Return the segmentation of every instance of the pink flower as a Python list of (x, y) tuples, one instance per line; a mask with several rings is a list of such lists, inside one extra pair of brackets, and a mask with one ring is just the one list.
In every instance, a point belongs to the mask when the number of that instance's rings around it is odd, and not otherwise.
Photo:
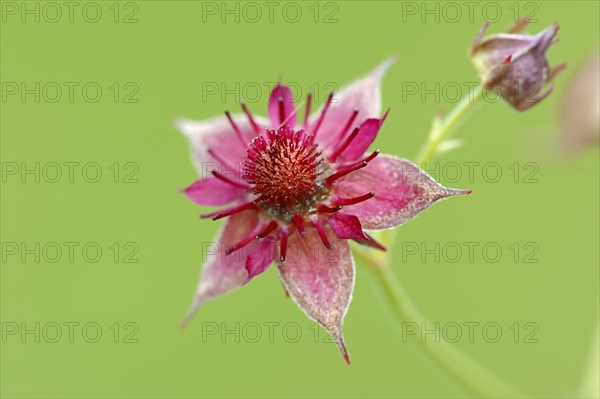
[[(190, 140), (193, 160), (203, 176), (184, 190), (191, 200), (201, 205), (219, 206), (232, 205), (201, 217), (216, 219), (228, 218), (208, 254), (191, 308), (183, 321), (184, 326), (202, 303), (242, 286), (261, 273), (275, 260), (280, 278), (288, 294), (306, 314), (325, 328), (337, 342), (345, 358), (349, 362), (341, 328), (353, 291), (355, 270), (348, 240), (384, 249), (363, 230), (388, 229), (404, 223), (439, 199), (469, 192), (443, 188), (411, 162), (375, 151), (367, 152), (388, 114), (381, 115), (380, 80), (393, 61), (389, 59), (364, 78), (329, 96), (322, 109), (310, 116), (311, 98), (309, 94), (302, 118), (297, 113), (290, 89), (279, 83), (270, 94), (267, 119), (253, 116), (242, 103), (243, 114), (216, 118), (205, 122), (179, 121), (178, 126)], [(212, 166), (211, 172), (206, 174), (207, 164)]]

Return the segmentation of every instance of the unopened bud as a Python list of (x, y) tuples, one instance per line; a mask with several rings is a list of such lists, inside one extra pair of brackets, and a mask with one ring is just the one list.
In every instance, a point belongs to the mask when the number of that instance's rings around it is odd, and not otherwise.
[(567, 66), (563, 64), (550, 68), (545, 54), (549, 47), (558, 41), (554, 38), (559, 28), (558, 24), (553, 24), (541, 32), (535, 35), (520, 33), (527, 24), (527, 20), (520, 20), (515, 26), (506, 33), (492, 35), (484, 38), (483, 36), (490, 22), (486, 22), (478, 34), (470, 49), (470, 56), (485, 88), (496, 91), (518, 111), (524, 111), (538, 103), (551, 93), (552, 87), (545, 88), (558, 73)]

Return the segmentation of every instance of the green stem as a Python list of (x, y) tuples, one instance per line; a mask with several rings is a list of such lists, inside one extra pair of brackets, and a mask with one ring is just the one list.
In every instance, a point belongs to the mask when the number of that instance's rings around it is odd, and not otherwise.
[[(466, 388), (479, 397), (493, 398), (504, 397), (515, 397), (522, 398), (526, 395), (504, 382), (487, 369), (454, 346), (444, 341), (436, 342), (417, 339), (417, 335), (410, 335), (415, 338), (427, 355), (443, 367), (445, 371), (456, 379)], [(370, 268), (374, 273), (379, 284), (383, 289), (385, 297), (400, 321), (416, 323), (420, 330), (435, 331), (440, 335), (439, 327), (430, 323), (420, 312), (412, 302), (409, 296), (398, 281), (389, 266), (389, 262), (384, 263), (377, 261), (375, 267)]]
[[(464, 386), (478, 396), (491, 398), (500, 397), (526, 397), (521, 392), (504, 382), (490, 371), (454, 346), (444, 341), (434, 342), (419, 340), (420, 346), (433, 360), (442, 366), (447, 373), (454, 377)], [(387, 252), (376, 251), (362, 247), (355, 247), (354, 253), (368, 263), (399, 322), (410, 322), (417, 323), (419, 328), (440, 333), (438, 325), (432, 325), (413, 303), (409, 296), (393, 273), (390, 266), (390, 258)], [(444, 118), (437, 117), (426, 142), (417, 158), (417, 164), (421, 165), (440, 153), (440, 147), (456, 130), (483, 97), (483, 88), (480, 84), (471, 95), (466, 97)], [(376, 238), (389, 248), (394, 244), (397, 230), (389, 230), (378, 233)]]
[(440, 145), (454, 133), (461, 123), (465, 120), (468, 115), (479, 103), (483, 98), (483, 86), (479, 84), (472, 93), (461, 100), (456, 106), (445, 118), (441, 119), (438, 117), (435, 121), (427, 140), (418, 155), (415, 162), (420, 165), (431, 160), (434, 156), (438, 154), (440, 149)]

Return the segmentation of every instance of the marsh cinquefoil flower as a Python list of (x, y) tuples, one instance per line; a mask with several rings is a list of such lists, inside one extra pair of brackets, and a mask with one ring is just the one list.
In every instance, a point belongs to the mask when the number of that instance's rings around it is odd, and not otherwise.
[(542, 91), (567, 64), (562, 64), (550, 68), (546, 55), (548, 48), (558, 40), (554, 38), (559, 28), (558, 24), (554, 24), (534, 36), (520, 33), (528, 23), (528, 19), (521, 19), (506, 33), (496, 34), (484, 38), (483, 36), (490, 22), (486, 22), (478, 34), (470, 49), (470, 56), (484, 86), (496, 91), (518, 111), (525, 111), (540, 102), (551, 93), (552, 87)]
[(349, 361), (341, 330), (342, 322), (352, 296), (355, 272), (354, 263), (347, 240), (351, 239), (363, 244), (383, 248), (363, 231), (392, 228), (410, 219), (439, 199), (468, 192), (443, 188), (411, 162), (375, 151), (367, 152), (388, 114), (381, 115), (380, 81), (392, 61), (387, 61), (361, 80), (329, 96), (321, 110), (310, 116), (311, 96), (308, 97), (303, 118), (298, 117), (289, 87), (278, 84), (270, 95), (268, 109), (269, 119), (253, 116), (246, 105), (242, 105), (243, 113), (214, 119), (205, 122), (179, 121), (178, 126), (190, 140), (193, 158), (201, 174), (208, 164), (215, 168), (184, 190), (191, 200), (202, 205), (215, 206), (234, 205), (203, 216), (214, 220), (228, 218), (216, 239), (216, 249), (208, 254), (191, 308), (184, 320), (185, 325), (201, 304), (243, 285), (264, 271), (275, 260), (280, 278), (288, 294), (309, 317), (323, 326), (337, 342), (345, 358)]

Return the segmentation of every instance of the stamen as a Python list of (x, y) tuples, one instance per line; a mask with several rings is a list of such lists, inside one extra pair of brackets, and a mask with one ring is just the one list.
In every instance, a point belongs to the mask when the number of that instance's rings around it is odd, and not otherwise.
[(300, 235), (304, 238), (306, 237), (306, 233), (304, 228), (303, 221), (302, 217), (300, 215), (296, 214), (297, 215), (294, 215), (292, 219), (294, 222), (297, 228)]
[(375, 158), (375, 157), (379, 155), (380, 151), (381, 150), (375, 150), (375, 151), (365, 158), (362, 160), (358, 162), (360, 163), (369, 162)]
[(327, 249), (332, 250), (334, 249), (333, 245), (330, 243), (328, 239), (325, 231), (321, 223), (318, 219), (314, 219), (311, 221), (317, 232), (323, 244)]
[(261, 204), (261, 208), (272, 208), (271, 211), (276, 213), (283, 211), (280, 216), (285, 218), (298, 213), (302, 214), (316, 202), (318, 197), (324, 195), (327, 189), (322, 187), (318, 178), (321, 172), (318, 166), (323, 161), (319, 150), (316, 145), (306, 144), (307, 138), (303, 131), (296, 132), (285, 126), (277, 130), (267, 129), (265, 135), (257, 137), (253, 139), (246, 154), (241, 177), (251, 186), (254, 194), (265, 197), (273, 206)]
[(243, 189), (250, 189), (250, 186), (240, 183), (237, 182), (228, 178), (220, 173), (216, 171), (213, 171), (212, 174), (217, 178), (233, 186)]
[(280, 233), (280, 261), (285, 261), (287, 252), (287, 247), (288, 233), (286, 229), (284, 228), (283, 227)]
[(369, 164), (366, 162), (361, 162), (354, 165), (344, 169), (331, 175), (325, 179), (325, 184), (330, 185), (336, 180), (348, 174), (367, 166)]
[(233, 120), (229, 112), (230, 111), (225, 111), (225, 113), (237, 136), (244, 148), (249, 144), (246, 141), (243, 137), (241, 132), (238, 127)]
[(252, 115), (249, 110), (246, 103), (242, 101), (241, 106), (242, 108), (252, 126), (254, 131), (255, 131), (256, 135), (260, 135), (260, 129), (254, 120)]
[(306, 130), (308, 126), (308, 121), (311, 107), (312, 101), (312, 94), (310, 91), (307, 96), (306, 104), (305, 113), (303, 124), (303, 129)]
[(340, 133), (338, 137), (338, 140), (342, 140), (345, 136), (352, 123), (353, 123), (357, 116), (359, 112), (359, 110), (355, 108), (352, 113), (346, 124)]
[(278, 227), (278, 223), (275, 221), (271, 221), (260, 233), (256, 235), (256, 239), (260, 239), (264, 238), (269, 235), (272, 231)]
[(253, 202), (248, 202), (215, 212), (201, 215), (201, 218), (211, 218), (212, 220), (216, 220), (233, 215), (248, 209), (256, 209), (257, 205)]
[(260, 222), (247, 237), (241, 241), (235, 244), (231, 247), (227, 249), (226, 248), (225, 254), (226, 256), (237, 250), (242, 248), (251, 242), (256, 238), (256, 233), (261, 230), (263, 226)]
[(337, 212), (343, 208), (341, 205), (338, 205), (334, 207), (330, 207), (325, 205), (321, 205), (318, 209), (318, 212), (323, 213), (333, 213)]
[(323, 110), (320, 115), (313, 132), (311, 137), (313, 142), (315, 139), (319, 129), (323, 121), (332, 101), (333, 96), (333, 92), (332, 91), (329, 95)]
[(338, 198), (336, 201), (337, 204), (344, 205), (351, 205), (359, 203), (365, 201), (374, 197), (375, 193), (374, 192), (370, 192), (361, 196), (350, 198), (345, 199), (343, 198)]
[(330, 157), (330, 162), (334, 162), (337, 158), (349, 145), (356, 137), (360, 129), (360, 126), (357, 126), (341, 145), (338, 147)]
[(279, 107), (279, 111), (280, 125), (283, 125), (285, 120), (285, 116), (284, 101), (283, 97), (279, 97), (278, 100)]

